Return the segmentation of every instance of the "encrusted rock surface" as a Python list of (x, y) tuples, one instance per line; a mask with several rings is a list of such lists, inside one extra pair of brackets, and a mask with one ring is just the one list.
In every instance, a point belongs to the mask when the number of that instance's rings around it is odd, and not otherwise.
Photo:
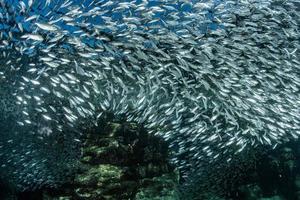
[(82, 150), (81, 166), (72, 183), (56, 191), (51, 191), (43, 192), (43, 200), (124, 200), (130, 199), (139, 200), (159, 200), (163, 199), (168, 200), (174, 200), (178, 199), (177, 185), (179, 181), (179, 174), (168, 162), (167, 157), (169, 152), (166, 144), (160, 139), (156, 137), (148, 135), (144, 129), (132, 123), (109, 123), (101, 130), (92, 132), (83, 139), (84, 143)]

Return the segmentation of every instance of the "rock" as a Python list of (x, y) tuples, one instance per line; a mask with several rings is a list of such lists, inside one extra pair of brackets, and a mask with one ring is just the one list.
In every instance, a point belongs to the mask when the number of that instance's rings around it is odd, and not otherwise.
[(300, 192), (300, 175), (298, 174), (295, 179), (294, 183), (296, 188), (296, 190)]
[(284, 147), (281, 152), (281, 155), (282, 159), (287, 160), (293, 159), (294, 158), (293, 151), (292, 149), (288, 147)]
[(251, 184), (247, 185), (244, 185), (240, 187), (239, 188), (239, 192), (241, 197), (242, 195), (243, 199), (248, 200), (256, 200), (260, 198), (261, 196), (262, 198), (262, 191), (259, 185), (255, 184)]
[(72, 197), (70, 196), (64, 196), (56, 197), (52, 197), (46, 193), (44, 193), (43, 196), (43, 200), (72, 200)]
[(277, 196), (275, 196), (265, 198), (260, 198), (257, 200), (285, 200), (279, 196), (275, 195)]
[(78, 198), (85, 199), (91, 199), (92, 195), (91, 193), (94, 191), (84, 188), (77, 188), (76, 190), (75, 188), (75, 193)]
[(296, 199), (299, 200), (300, 198), (300, 191), (296, 192)]
[(178, 178), (176, 173), (169, 173), (171, 174), (167, 174), (160, 177), (155, 177), (152, 179), (144, 179), (142, 183), (144, 187), (139, 189), (139, 190), (135, 197), (135, 200), (179, 200), (179, 194), (176, 188), (178, 183), (178, 181), (177, 183)]
[(112, 165), (104, 164), (103, 165), (99, 165), (95, 167), (90, 167), (89, 170), (82, 174), (77, 175), (74, 180), (75, 184), (83, 186), (89, 186), (93, 185), (102, 186), (103, 184), (120, 181), (120, 179), (122, 175), (122, 170), (118, 167)]
[(74, 181), (69, 184), (68, 188), (61, 188), (55, 195), (43, 195), (49, 197), (47, 200), (57, 200), (60, 198), (68, 198), (71, 200), (115, 200), (120, 199), (125, 200), (129, 199), (144, 200), (153, 200), (157, 199), (174, 200), (178, 199), (178, 193), (176, 188), (179, 181), (179, 174), (168, 162), (168, 153), (167, 144), (160, 139), (154, 136), (149, 136), (147, 132), (133, 123), (107, 123), (100, 133), (93, 133), (87, 134), (82, 150), (82, 156), (80, 160), (80, 169), (74, 177)]

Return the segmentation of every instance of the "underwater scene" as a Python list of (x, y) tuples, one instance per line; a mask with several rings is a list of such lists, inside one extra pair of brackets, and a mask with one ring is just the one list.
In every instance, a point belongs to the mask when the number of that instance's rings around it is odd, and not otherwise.
[(300, 0), (0, 0), (0, 200), (252, 200), (300, 200)]

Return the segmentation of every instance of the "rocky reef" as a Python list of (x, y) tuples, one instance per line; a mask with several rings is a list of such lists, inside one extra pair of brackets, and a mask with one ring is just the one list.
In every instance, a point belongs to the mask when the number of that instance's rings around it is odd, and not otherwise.
[[(168, 158), (171, 153), (167, 143), (160, 138), (147, 133), (143, 127), (134, 123), (122, 122), (103, 122), (104, 126), (100, 129), (92, 129), (82, 138), (81, 155), (78, 162), (76, 173), (67, 183), (55, 189), (51, 188), (43, 188), (38, 190), (19, 193), (9, 192), (9, 187), (1, 185), (0, 199), (9, 200), (124, 200), (177, 200), (181, 199), (194, 200), (226, 200), (300, 200), (300, 153), (299, 142), (292, 142), (279, 146), (275, 149), (254, 149), (246, 154), (240, 154), (227, 165), (211, 166), (214, 175), (209, 174), (206, 179), (196, 184), (202, 191), (195, 190), (196, 188), (190, 188), (189, 195), (183, 196), (177, 187), (180, 181), (180, 171), (170, 164)], [(223, 189), (224, 193), (220, 195), (218, 189)]]
[(174, 200), (179, 199), (177, 188), (179, 180), (179, 173), (174, 167), (170, 165), (167, 158), (170, 153), (166, 143), (161, 139), (155, 136), (151, 136), (141, 127), (133, 123), (115, 123), (111, 122), (106, 124), (101, 130), (92, 131), (88, 134), (85, 134), (86, 138), (82, 138), (83, 144), (79, 167), (77, 173), (74, 175), (73, 180), (59, 188), (53, 190), (45, 188), (38, 191), (20, 193), (16, 199), (47, 200), (103, 200), (131, 199), (140, 200), (153, 200), (157, 199)]

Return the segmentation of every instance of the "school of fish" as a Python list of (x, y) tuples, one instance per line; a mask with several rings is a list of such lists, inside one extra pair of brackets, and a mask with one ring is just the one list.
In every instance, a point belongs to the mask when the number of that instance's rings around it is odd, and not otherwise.
[[(208, 0), (204, 1), (196, 0), (98, 0), (0, 0), (0, 62), (1, 126), (7, 126), (0, 139), (0, 170), (10, 168), (16, 178), (15, 182), (23, 189), (53, 184), (57, 181), (51, 171), (42, 171), (51, 158), (42, 149), (46, 144), (48, 151), (57, 141), (57, 137), (64, 137), (68, 144), (64, 148), (74, 148), (80, 141), (81, 133), (74, 131), (69, 138), (65, 135), (68, 130), (78, 130), (83, 124), (102, 125), (97, 123), (104, 113), (110, 113), (144, 125), (153, 134), (159, 135), (169, 142), (174, 154), (171, 160), (180, 169), (186, 172), (187, 177), (191, 170), (197, 174), (197, 169), (201, 167), (203, 160), (212, 162), (225, 155), (227, 161), (231, 161), (231, 156), (261, 145), (268, 145), (275, 149), (278, 144), (299, 138), (300, 132), (300, 41), (299, 33), (300, 15), (300, 4), (298, 0), (236, 0), (224, 1)], [(65, 160), (69, 155), (62, 155), (61, 160)]]

